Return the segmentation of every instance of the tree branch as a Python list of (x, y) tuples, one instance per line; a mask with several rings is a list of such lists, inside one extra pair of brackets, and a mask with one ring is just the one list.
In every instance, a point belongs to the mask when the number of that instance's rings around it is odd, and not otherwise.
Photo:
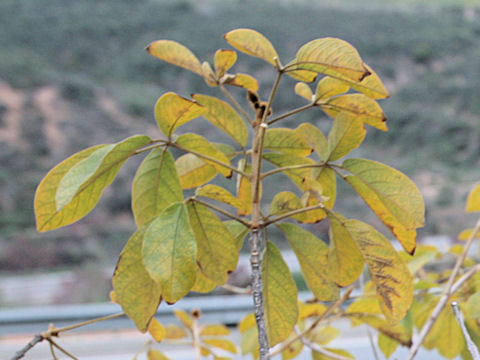
[(49, 343), (62, 352), (69, 357), (74, 360), (79, 360), (79, 359), (62, 347), (57, 343), (50, 337), (47, 340)]
[(455, 301), (451, 303), (451, 306), (454, 312), (456, 319), (460, 326), (466, 342), (468, 350), (469, 351), (471, 355), (473, 360), (480, 360), (480, 355), (476, 346), (472, 340), (468, 331), (465, 325), (462, 313), (460, 311), (458, 305), (459, 304)]
[(33, 348), (36, 345), (46, 339), (40, 334), (38, 334), (34, 336), (34, 337), (30, 342), (21, 349), (15, 353), (15, 355), (9, 360), (18, 360), (23, 358), (27, 352)]

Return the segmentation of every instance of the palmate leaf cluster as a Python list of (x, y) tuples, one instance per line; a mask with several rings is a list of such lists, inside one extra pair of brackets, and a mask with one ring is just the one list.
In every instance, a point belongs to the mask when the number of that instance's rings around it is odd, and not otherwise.
[[(343, 40), (332, 38), (315, 39), (300, 47), (294, 59), (283, 66), (274, 47), (262, 34), (250, 29), (238, 29), (225, 34), (225, 40), (236, 50), (267, 61), (277, 73), (277, 80), (267, 102), (258, 98), (258, 81), (246, 73), (229, 73), (238, 59), (235, 50), (219, 50), (215, 52), (213, 66), (206, 62), (201, 63), (189, 49), (175, 41), (161, 40), (152, 43), (146, 48), (151, 55), (191, 71), (203, 78), (208, 86), (217, 88), (226, 96), (226, 101), (209, 95), (193, 94), (190, 99), (171, 92), (164, 93), (155, 104), (154, 113), (161, 136), (155, 140), (145, 135), (137, 135), (114, 144), (98, 145), (74, 154), (51, 170), (38, 186), (34, 203), (38, 230), (47, 231), (71, 224), (91, 211), (126, 160), (140, 153), (148, 153), (138, 168), (132, 183), (132, 210), (138, 228), (128, 241), (119, 258), (113, 279), (114, 298), (142, 332), (148, 330), (160, 302), (175, 303), (191, 291), (209, 292), (226, 282), (230, 273), (235, 270), (243, 240), (252, 228), (266, 232), (268, 226), (278, 226), (296, 255), (307, 285), (318, 301), (334, 301), (340, 298), (340, 289), (354, 283), (367, 265), (375, 298), (371, 298), (380, 311), (373, 315), (362, 313), (356, 319), (376, 327), (395, 329), (408, 312), (413, 298), (413, 279), (405, 261), (381, 232), (359, 220), (346, 218), (334, 209), (338, 179), (346, 181), (358, 194), (398, 240), (407, 253), (414, 254), (416, 246), (416, 229), (424, 225), (424, 203), (416, 186), (402, 173), (384, 164), (365, 159), (344, 158), (364, 141), (367, 125), (382, 131), (387, 131), (385, 116), (377, 100), (388, 97), (388, 93), (377, 75), (361, 58), (355, 48)], [(264, 309), (270, 347), (282, 342), (290, 336), (296, 323), (308, 318), (297, 301), (297, 290), (289, 269), (273, 240), (263, 243), (263, 283)], [(285, 114), (271, 114), (271, 104), (283, 74), (299, 80), (293, 91), (307, 102)], [(269, 176), (281, 172), (295, 184), (297, 192), (278, 192), (269, 206), (269, 214), (261, 214), (259, 221), (254, 216), (262, 188), (268, 184)], [(314, 125), (298, 121), (295, 129), (277, 126), (283, 119), (313, 108), (323, 110), (333, 121), (330, 132), (326, 135)], [(230, 137), (231, 144), (214, 142), (197, 133), (175, 133), (178, 128), (201, 116)], [(328, 220), (330, 225), (329, 245), (299, 224), (311, 224)], [(227, 89), (230, 85), (246, 93), (254, 111), (242, 108)], [(218, 175), (235, 183), (233, 192), (212, 182)], [(322, 346), (328, 342), (313, 332), (311, 340)], [(265, 161), (273, 165), (273, 170), (262, 172), (261, 164)], [(186, 189), (194, 189), (195, 195), (185, 198)], [(387, 334), (396, 341), (406, 343), (405, 339)], [(173, 157), (172, 149), (180, 150), (181, 156)], [(244, 351), (255, 353), (255, 341), (253, 346)], [(322, 355), (314, 352), (314, 359), (323, 359)]]

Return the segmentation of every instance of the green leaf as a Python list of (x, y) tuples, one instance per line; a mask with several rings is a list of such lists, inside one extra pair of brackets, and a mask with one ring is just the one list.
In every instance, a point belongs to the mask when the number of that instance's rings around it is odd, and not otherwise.
[(364, 265), (364, 261), (361, 253), (352, 235), (349, 231), (343, 224), (346, 220), (344, 217), (337, 213), (329, 215), (330, 229), (329, 235), (330, 239), (330, 249), (328, 259), (328, 266), (330, 270), (331, 278), (337, 285), (344, 287), (349, 285), (356, 281), (362, 273)]
[(179, 178), (182, 189), (188, 189), (197, 187), (203, 185), (213, 179), (218, 173), (215, 167), (207, 163), (201, 159), (194, 155), (189, 153), (181, 156), (175, 161), (175, 164)]
[(236, 269), (238, 258), (238, 253), (234, 237), (222, 222), (209, 210), (203, 205), (193, 202), (189, 202), (187, 206), (191, 227), (195, 236), (197, 245), (197, 262), (204, 275), (218, 284), (223, 284), (227, 281), (229, 274)]
[(263, 284), (265, 317), (267, 328), (267, 334), (270, 346), (274, 346), (287, 338), (293, 330), (298, 318), (297, 291), (295, 283), (288, 267), (283, 259), (279, 250), (273, 243), (267, 242), (263, 257), (262, 272)]
[(359, 81), (369, 74), (367, 69), (364, 67), (363, 62), (355, 48), (350, 44), (343, 40), (335, 38), (321, 38), (309, 42), (301, 47), (297, 53), (296, 60), (296, 67), (291, 70), (303, 69), (325, 74), (339, 79), (347, 78), (355, 81)]
[(295, 132), (304, 138), (307, 142), (310, 147), (313, 148), (320, 158), (321, 159), (326, 159), (327, 147), (327, 140), (325, 136), (322, 131), (315, 126), (309, 123), (303, 123), (296, 128)]
[(237, 59), (237, 54), (234, 50), (230, 50), (221, 49), (216, 51), (214, 58), (214, 64), (216, 75), (220, 78), (234, 65)]
[(295, 93), (300, 96), (311, 102), (313, 98), (313, 94), (311, 89), (306, 83), (302, 82), (298, 82), (295, 86)]
[(480, 211), (480, 183), (477, 183), (474, 187), (470, 192), (467, 199), (466, 204), (466, 212), (475, 212)]
[(193, 133), (189, 133), (181, 135), (177, 138), (176, 143), (185, 150), (195, 152), (217, 160), (218, 162), (206, 159), (202, 157), (202, 160), (216, 168), (218, 172), (219, 172), (226, 177), (230, 177), (233, 171), (226, 167), (219, 164), (219, 162), (230, 165), (229, 159), (221, 152), (214, 147), (208, 140), (201, 136)]
[(327, 161), (334, 161), (339, 159), (346, 155), (359, 146), (364, 140), (366, 133), (363, 123), (357, 119), (345, 113), (340, 113), (335, 120), (328, 137), (328, 150)]
[(347, 94), (329, 99), (326, 103), (320, 103), (321, 108), (332, 118), (336, 118), (340, 112), (345, 112), (355, 117), (354, 118), (382, 131), (387, 131), (386, 120), (387, 120), (381, 108), (376, 101), (362, 94)]
[(173, 203), (183, 200), (183, 196), (179, 178), (177, 174), (173, 157), (167, 149), (158, 148), (151, 151), (138, 168), (133, 181), (132, 190), (132, 210), (138, 227), (143, 225)]
[(41, 182), (36, 190), (34, 205), (38, 231), (44, 232), (74, 223), (89, 213), (98, 202), (104, 189), (113, 181), (120, 168), (127, 159), (135, 154), (136, 150), (150, 143), (151, 139), (147, 136), (140, 135), (128, 138), (116, 144), (95, 146), (76, 154), (65, 160), (50, 171)]
[(338, 299), (339, 293), (339, 289), (331, 279), (330, 270), (328, 264), (328, 248), (326, 244), (311, 233), (303, 229), (296, 225), (289, 223), (283, 223), (278, 225), (286, 237), (300, 264), (302, 273), (309, 288), (317, 299), (324, 301), (333, 301)]
[(185, 46), (177, 42), (169, 40), (157, 40), (148, 45), (146, 49), (151, 55), (173, 64), (191, 71), (201, 76), (203, 75), (200, 62), (194, 54)]
[(318, 82), (315, 95), (315, 99), (318, 100), (326, 99), (346, 92), (349, 90), (349, 86), (342, 81), (328, 76), (326, 76)]
[(341, 165), (347, 170), (353, 174), (345, 179), (363, 199), (379, 218), (392, 232), (402, 245), (406, 251), (413, 255), (416, 244), (416, 228), (423, 226), (425, 221), (424, 219), (425, 207), (422, 196), (414, 183), (406, 176), (400, 172), (386, 165), (369, 160), (361, 159), (348, 159)]
[(191, 96), (207, 110), (202, 115), (214, 125), (223, 131), (239, 144), (242, 148), (245, 146), (248, 140), (248, 131), (245, 122), (235, 110), (227, 103), (214, 97), (198, 94), (194, 94)]
[(387, 359), (393, 354), (398, 347), (399, 343), (391, 338), (381, 333), (379, 333), (378, 338), (378, 345), (380, 349)]
[(155, 105), (154, 114), (157, 124), (160, 129), (165, 135), (169, 137), (174, 133), (175, 129), (188, 122), (200, 116), (208, 110), (196, 102), (182, 97), (172, 92), (167, 92), (159, 98)]
[(146, 226), (143, 226), (134, 233), (125, 246), (121, 253), (112, 279), (113, 288), (116, 295), (116, 300), (121, 306), (123, 310), (135, 323), (138, 329), (142, 332), (146, 331), (152, 318), (156, 312), (161, 300), (161, 288), (150, 276), (143, 265), (142, 258), (142, 247), (145, 234)]
[[(262, 157), (273, 164), (278, 167), (283, 167), (297, 165), (312, 165), (316, 163), (311, 159), (290, 154), (284, 153), (265, 153)], [(301, 168), (303, 169), (284, 170), (283, 173), (289, 177), (300, 189), (304, 190), (308, 190), (305, 185), (304, 182), (305, 179), (310, 178), (311, 168)]]
[(147, 270), (150, 275), (162, 288), (162, 294), (164, 299), (169, 303), (173, 303), (184, 297), (193, 286), (195, 281), (196, 267), (196, 253), (197, 253), (195, 236), (189, 222), (186, 206), (181, 203), (175, 203), (156, 216), (146, 230), (142, 252), (143, 256), (143, 261)]
[(225, 189), (217, 185), (209, 184), (197, 189), (196, 196), (200, 196), (208, 198), (225, 203), (236, 208), (242, 207), (240, 201), (233, 195)]
[(275, 58), (278, 58), (278, 54), (268, 39), (260, 33), (251, 29), (235, 29), (224, 35), (225, 40), (232, 46), (238, 50), (252, 56), (260, 58), (266, 61), (275, 67), (276, 63)]
[(264, 142), (264, 148), (268, 150), (276, 151), (295, 155), (300, 156), (306, 156), (310, 155), (313, 150), (306, 141), (293, 130), (288, 128), (273, 128), (266, 130)]

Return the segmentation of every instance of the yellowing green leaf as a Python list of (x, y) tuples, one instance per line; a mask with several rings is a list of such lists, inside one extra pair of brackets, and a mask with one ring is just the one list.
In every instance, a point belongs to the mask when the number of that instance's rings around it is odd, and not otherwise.
[(328, 248), (326, 244), (311, 233), (303, 229), (296, 225), (289, 223), (283, 223), (278, 225), (286, 237), (300, 264), (302, 273), (309, 288), (317, 299), (324, 301), (333, 301), (339, 298), (339, 289), (334, 282), (330, 280), (330, 270), (328, 266)]
[(238, 209), (241, 205), (240, 201), (233, 195), (225, 189), (217, 185), (209, 184), (197, 189), (196, 196), (200, 196), (208, 198), (225, 203), (234, 207)]
[(170, 358), (169, 358), (159, 351), (154, 349), (149, 349), (147, 353), (147, 360), (170, 360)]
[(133, 320), (140, 331), (145, 332), (147, 329), (151, 320), (155, 313), (161, 300), (161, 288), (150, 276), (144, 266), (142, 260), (142, 246), (145, 234), (146, 226), (140, 228), (134, 233), (125, 246), (120, 255), (112, 280), (113, 288), (115, 292), (116, 302), (118, 302), (127, 316)]
[(226, 351), (235, 354), (237, 353), (237, 349), (235, 344), (231, 341), (226, 339), (211, 339), (207, 338), (206, 340), (205, 338), (201, 340), (205, 343), (209, 345)]
[(230, 85), (240, 87), (251, 91), (252, 92), (257, 92), (258, 88), (259, 88), (257, 80), (253, 77), (247, 74), (238, 73), (233, 76), (226, 77), (224, 80), (224, 83)]
[(166, 331), (162, 324), (156, 319), (154, 318), (153, 317), (148, 327), (148, 331), (150, 334), (157, 342), (161, 342), (164, 338), (166, 334)]
[(303, 123), (295, 129), (295, 132), (304, 138), (307, 142), (310, 147), (313, 148), (320, 158), (321, 159), (326, 159), (327, 147), (327, 140), (325, 136), (322, 131), (315, 126), (309, 123)]
[(477, 183), (474, 187), (470, 192), (467, 199), (466, 206), (466, 212), (473, 212), (480, 211), (480, 183)]
[(114, 179), (119, 170), (125, 161), (134, 154), (136, 150), (150, 143), (151, 139), (147, 136), (140, 135), (128, 138), (116, 144), (96, 146), (85, 150), (70, 157), (52, 169), (41, 182), (36, 191), (34, 205), (37, 227), (38, 231), (44, 232), (74, 223), (86, 215), (92, 210), (99, 200), (103, 191)]
[(242, 333), (241, 343), (240, 341), (241, 354), (244, 355), (251, 354), (254, 360), (259, 358), (258, 332), (257, 327), (252, 327)]
[(331, 77), (326, 76), (318, 82), (315, 95), (315, 99), (318, 100), (326, 99), (346, 92), (349, 90), (349, 86), (342, 81)]
[(214, 290), (219, 284), (215, 281), (208, 278), (203, 272), (199, 265), (197, 264), (196, 276), (195, 283), (191, 290), (192, 292), (207, 293), (208, 293)]
[(335, 38), (321, 38), (309, 42), (301, 47), (297, 53), (296, 60), (296, 67), (291, 70), (303, 69), (325, 74), (333, 77), (350, 79), (359, 81), (365, 77), (368, 73), (356, 49), (346, 41)]
[(460, 327), (450, 307), (446, 306), (442, 311), (431, 330), (432, 339), (439, 353), (449, 360), (457, 357), (465, 346), (465, 341)]
[(293, 330), (298, 318), (297, 291), (295, 283), (288, 267), (283, 259), (279, 250), (273, 243), (268, 242), (265, 249), (262, 267), (265, 319), (267, 327), (267, 333), (269, 341), (269, 345), (273, 346), (287, 338)]
[(225, 40), (232, 46), (238, 50), (252, 56), (261, 58), (274, 66), (276, 66), (275, 58), (278, 58), (278, 54), (268, 39), (260, 33), (251, 29), (235, 29), (224, 35)]
[(313, 178), (319, 183), (323, 190), (323, 196), (328, 199), (322, 203), (328, 209), (332, 209), (334, 206), (336, 198), (336, 180), (335, 171), (328, 167), (322, 167), (313, 170)]
[(149, 274), (162, 288), (162, 297), (169, 303), (173, 303), (184, 297), (193, 286), (195, 281), (196, 265), (196, 240), (193, 232), (190, 226), (186, 207), (181, 203), (174, 203), (153, 219), (146, 231), (142, 251), (144, 264)]
[(268, 150), (277, 151), (281, 152), (295, 155), (300, 156), (306, 156), (310, 155), (313, 150), (303, 138), (297, 134), (294, 130), (286, 128), (273, 128), (266, 130), (264, 142), (264, 148)]
[(336, 213), (329, 216), (330, 226), (330, 249), (328, 257), (328, 268), (330, 269), (331, 279), (340, 286), (348, 286), (357, 280), (362, 272), (364, 265), (362, 255), (352, 235), (349, 231), (343, 224), (346, 220), (344, 217)]
[(389, 94), (382, 82), (376, 73), (366, 64), (364, 64), (365, 68), (371, 73), (359, 82), (355, 81), (351, 81), (347, 79), (341, 79), (350, 85), (350, 87), (360, 92), (373, 99), (383, 99), (389, 97)]
[(383, 131), (387, 131), (386, 120), (387, 120), (381, 108), (376, 101), (362, 94), (347, 94), (329, 99), (327, 102), (319, 104), (322, 108), (331, 118), (336, 118), (340, 112), (345, 112), (354, 116), (357, 121), (361, 121), (373, 127)]
[(206, 325), (202, 328), (200, 332), (200, 336), (220, 336), (229, 335), (230, 331), (226, 326), (218, 324), (214, 324), (210, 325)]
[[(472, 234), (472, 233), (474, 229), (465, 229), (457, 236), (458, 240), (468, 240)], [(480, 238), (480, 232), (478, 233), (477, 233), (475, 237), (478, 238)]]
[[(299, 198), (293, 193), (285, 191), (286, 192), (280, 192), (275, 195), (270, 205), (270, 215), (279, 215), (296, 210), (303, 208), (303, 206)], [(305, 213), (300, 214), (294, 215), (291, 217), (297, 220), (302, 221), (305, 217)]]
[(165, 326), (165, 332), (166, 330), (165, 337), (167, 339), (181, 339), (187, 337), (188, 335), (185, 329), (184, 328), (177, 325), (171, 324), (169, 324)]
[(232, 171), (228, 168), (218, 163), (223, 163), (227, 165), (230, 165), (229, 159), (221, 152), (214, 147), (208, 140), (201, 136), (193, 133), (189, 133), (181, 135), (177, 138), (176, 143), (183, 150), (191, 152), (195, 155), (197, 154), (202, 160), (216, 168), (218, 172), (219, 172), (226, 177), (230, 177), (232, 175)]
[(379, 218), (392, 232), (402, 245), (406, 251), (413, 255), (416, 244), (416, 228), (420, 227), (424, 225), (424, 217), (425, 207), (422, 196), (414, 183), (406, 176), (400, 172), (386, 165), (369, 160), (361, 159), (348, 159), (341, 165), (347, 170), (353, 174), (345, 179), (363, 199)]
[(238, 258), (238, 252), (234, 237), (222, 222), (209, 210), (203, 205), (193, 202), (189, 202), (187, 206), (190, 220), (190, 224), (195, 236), (197, 245), (197, 262), (205, 276), (214, 281), (218, 284), (222, 284), (226, 282), (230, 273), (236, 269)]
[(173, 203), (183, 200), (183, 196), (179, 178), (176, 171), (174, 160), (170, 152), (165, 149), (158, 148), (151, 151), (138, 168), (133, 181), (132, 188), (132, 210), (138, 227), (143, 225)]
[[(237, 186), (236, 184), (237, 199), (240, 201), (241, 205), (238, 209), (238, 215), (245, 216), (249, 215), (252, 211), (252, 186), (251, 182), (247, 177), (237, 174)], [(246, 164), (244, 159), (241, 159), (238, 164), (237, 168), (249, 174), (251, 170), (251, 166), (248, 164)]]
[(351, 304), (349, 306), (346, 311), (347, 314), (355, 314), (353, 313), (362, 314), (376, 314), (374, 315), (381, 314), (380, 304), (376, 297), (367, 296), (369, 297), (361, 297), (357, 299)]
[(239, 252), (242, 247), (244, 242), (245, 237), (249, 234), (250, 230), (249, 228), (235, 220), (228, 220), (230, 221), (225, 221), (224, 223), (228, 230), (231, 232), (235, 239), (235, 240), (236, 245)]
[(369, 225), (356, 220), (347, 220), (343, 224), (356, 243), (368, 267), (371, 279), (375, 285), (378, 299), (383, 313), (390, 322), (397, 323), (405, 316), (412, 302), (413, 296), (413, 279), (406, 265), (401, 259), (389, 241), (380, 233), (375, 229)]
[(340, 113), (335, 119), (328, 137), (328, 153), (327, 157), (328, 161), (338, 160), (349, 153), (360, 145), (365, 137), (366, 131), (362, 122), (348, 114), (344, 113)]
[(207, 110), (195, 101), (184, 98), (172, 92), (167, 92), (160, 97), (157, 101), (154, 108), (154, 114), (157, 124), (160, 129), (166, 136), (170, 136), (174, 133), (175, 129), (205, 113)]
[(326, 345), (327, 344), (336, 338), (340, 335), (340, 331), (337, 329), (333, 327), (327, 325), (327, 326), (318, 327), (310, 336), (311, 341), (318, 344), (322, 345)]
[(239, 144), (241, 147), (245, 146), (248, 140), (248, 131), (245, 122), (235, 110), (227, 103), (214, 97), (199, 94), (195, 94), (191, 96), (206, 109), (206, 112), (202, 115), (214, 125), (223, 131)]
[(217, 175), (217, 171), (215, 167), (207, 163), (201, 159), (194, 155), (189, 153), (181, 156), (175, 161), (175, 164), (179, 178), (182, 189), (188, 189), (197, 187), (203, 185), (213, 179)]
[(311, 89), (306, 83), (302, 82), (298, 82), (295, 86), (295, 93), (300, 96), (304, 98), (309, 101), (312, 101), (313, 97), (313, 94)]
[(380, 349), (384, 355), (387, 359), (393, 354), (398, 347), (399, 343), (391, 338), (381, 333), (379, 333), (378, 338), (378, 345)]
[[(290, 154), (284, 153), (266, 153), (262, 155), (266, 160), (278, 167), (283, 167), (295, 165), (312, 165), (316, 163), (311, 159)], [(304, 183), (304, 179), (310, 178), (311, 168), (302, 168), (300, 169), (286, 170), (282, 172), (289, 177), (299, 188), (303, 190), (307, 190)]]
[(214, 58), (215, 71), (218, 77), (221, 78), (235, 63), (237, 59), (237, 54), (234, 50), (230, 50), (221, 49), (216, 51)]
[(186, 69), (198, 74), (198, 75), (202, 76), (202, 70), (200, 62), (197, 58), (188, 48), (181, 44), (177, 42), (169, 40), (159, 40), (153, 42), (146, 47), (147, 51), (152, 55), (165, 61)]

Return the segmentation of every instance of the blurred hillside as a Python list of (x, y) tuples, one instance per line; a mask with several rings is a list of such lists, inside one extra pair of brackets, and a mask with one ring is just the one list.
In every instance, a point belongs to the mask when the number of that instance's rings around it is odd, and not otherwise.
[[(314, 38), (332, 36), (347, 40), (358, 49), (363, 59), (377, 71), (391, 93), (391, 98), (381, 103), (388, 118), (389, 132), (385, 134), (369, 128), (365, 146), (354, 154), (380, 160), (409, 174), (420, 187), (427, 201), (427, 226), (423, 234), (437, 233), (455, 236), (459, 230), (471, 224), (471, 219), (463, 214), (463, 203), (467, 192), (480, 175), (478, 168), (480, 156), (480, 8), (471, 1), (444, 1), (445, 6), (412, 5), (408, 0), (400, 6), (372, 0), (363, 6), (348, 1), (314, 6), (306, 2), (240, 0), (236, 1), (96, 0), (1, 0), (0, 5), (0, 263), (1, 270), (26, 270), (41, 267), (54, 267), (115, 259), (133, 228), (130, 212), (129, 188), (136, 161), (128, 162), (95, 211), (79, 223), (51, 233), (37, 234), (34, 228), (33, 199), (35, 187), (50, 168), (74, 152), (94, 144), (117, 141), (135, 133), (157, 134), (152, 114), (154, 102), (165, 90), (173, 90), (185, 96), (193, 92), (211, 92), (199, 77), (150, 57), (144, 50), (147, 44), (156, 39), (173, 39), (190, 47), (200, 59), (212, 61), (215, 49), (228, 47), (221, 36), (235, 27), (250, 27), (259, 30), (272, 41), (285, 63), (292, 58), (300, 45)], [(264, 63), (241, 55), (236, 70), (250, 73), (265, 81), (260, 93), (265, 97), (270, 85), (272, 70)], [(365, 219), (372, 213), (343, 186), (348, 197), (339, 200), (338, 208), (350, 215)], [(290, 90), (280, 92), (274, 108), (278, 113), (298, 105), (302, 101), (293, 94), (293, 81)], [(320, 123), (327, 131), (330, 125), (320, 111), (312, 111), (301, 118)], [(206, 123), (199, 120), (196, 125), (199, 132)]]

